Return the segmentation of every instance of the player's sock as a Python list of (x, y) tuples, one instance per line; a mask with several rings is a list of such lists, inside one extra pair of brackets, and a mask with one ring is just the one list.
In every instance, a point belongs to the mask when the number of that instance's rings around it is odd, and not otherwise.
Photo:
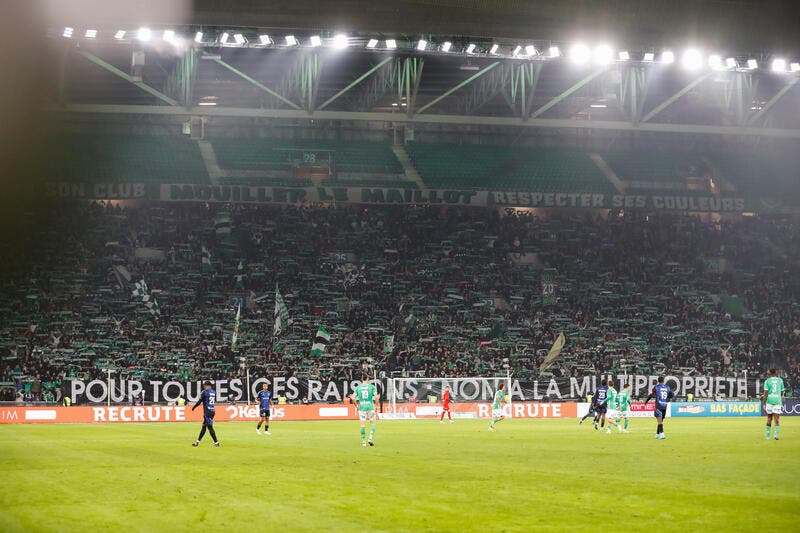
[(779, 430), (780, 426), (776, 425), (774, 429), (774, 438), (777, 439), (779, 438)]
[(362, 441), (364, 441), (366, 437), (366, 429), (363, 425), (360, 429), (360, 432)]
[(372, 440), (374, 436), (376, 428), (376, 426), (377, 425), (373, 424), (370, 429), (369, 439)]
[(663, 432), (663, 424), (658, 424), (657, 429), (657, 434), (662, 434)]
[(440, 421), (443, 421), (443, 418), (445, 414), (445, 411), (442, 411), (440, 415)]
[(261, 429), (260, 428), (262, 424), (262, 423), (260, 420), (257, 425), (257, 429)]
[(624, 425), (623, 429), (627, 430), (628, 428), (628, 420), (627, 417), (624, 421)]
[(602, 419), (601, 422), (601, 428), (604, 428), (605, 426), (606, 419)]
[(206, 426), (204, 425), (201, 430), (197, 440), (199, 442), (202, 440), (206, 432)]
[(771, 436), (771, 427), (768, 423), (766, 426), (766, 437), (768, 440)]
[(269, 430), (269, 425), (267, 424), (265, 424), (264, 429), (265, 427), (265, 432), (268, 432)]
[(213, 427), (209, 427), (208, 430), (210, 435), (215, 443), (219, 442), (218, 441)]
[(448, 418), (451, 422), (452, 420), (452, 415), (450, 411), (448, 411)]

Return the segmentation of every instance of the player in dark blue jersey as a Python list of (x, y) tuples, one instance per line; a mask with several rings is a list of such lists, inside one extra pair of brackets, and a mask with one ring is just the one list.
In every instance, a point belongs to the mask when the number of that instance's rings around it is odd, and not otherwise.
[(661, 440), (665, 439), (663, 428), (663, 420), (666, 416), (669, 401), (671, 401), (674, 395), (670, 388), (664, 384), (664, 380), (663, 376), (659, 376), (656, 385), (648, 396), (644, 404), (647, 405), (651, 398), (655, 398), (655, 406), (654, 415), (657, 420), (657, 432), (655, 438)]
[(593, 399), (594, 399), (596, 415), (594, 425), (595, 429), (599, 429), (597, 425), (599, 421), (601, 429), (605, 426), (605, 420), (607, 409), (607, 404), (606, 404), (608, 392), (608, 387), (601, 380), (601, 384), (596, 389)]
[(192, 407), (192, 411), (201, 405), (203, 406), (203, 425), (197, 440), (191, 445), (197, 447), (207, 431), (209, 432), (214, 442), (213, 446), (219, 447), (219, 442), (216, 436), (213, 426), (213, 421), (215, 414), (216, 393), (209, 380), (204, 383), (204, 389), (195, 405)]
[(263, 383), (262, 390), (258, 392), (257, 398), (259, 403), (259, 414), (260, 418), (256, 429), (257, 433), (261, 433), (260, 429), (263, 422), (264, 425), (264, 435), (270, 435), (269, 430), (269, 425), (272, 401), (271, 398), (271, 393), (268, 391), (269, 385), (268, 383)]

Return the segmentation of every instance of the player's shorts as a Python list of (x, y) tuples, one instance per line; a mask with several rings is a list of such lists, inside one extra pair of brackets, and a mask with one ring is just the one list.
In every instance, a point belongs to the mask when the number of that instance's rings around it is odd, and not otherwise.
[(656, 417), (661, 417), (662, 419), (666, 417), (667, 409), (667, 405), (665, 404), (661, 404), (657, 403), (655, 404), (654, 415)]
[(628, 418), (630, 413), (631, 412), (627, 409), (625, 410), (619, 411), (618, 416), (621, 418)]
[(615, 409), (607, 409), (606, 414), (606, 418), (616, 418), (619, 416), (619, 412)]
[(764, 410), (767, 415), (774, 414), (780, 415), (782, 411), (782, 405), (780, 404), (766, 404)]
[(446, 411), (449, 411), (450, 409), (450, 405), (448, 402), (447, 404), (443, 404), (442, 409)]
[(270, 417), (270, 409), (260, 409), (260, 417)]
[(497, 409), (492, 409), (492, 418), (500, 418), (504, 416), (503, 409), (501, 408)]
[(213, 426), (213, 421), (215, 414), (215, 412), (204, 412), (204, 417), (203, 421), (204, 425), (209, 426)]
[(359, 419), (363, 421), (366, 420), (375, 420), (376, 416), (376, 412), (375, 410), (371, 410), (365, 411), (359, 410)]
[(600, 405), (596, 406), (595, 411), (598, 414), (605, 414), (607, 410), (607, 406), (604, 404), (602, 405)]

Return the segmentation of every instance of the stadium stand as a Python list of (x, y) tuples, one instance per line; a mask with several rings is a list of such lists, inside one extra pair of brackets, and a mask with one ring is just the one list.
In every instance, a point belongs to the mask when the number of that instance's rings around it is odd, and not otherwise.
[[(796, 355), (800, 342), (797, 277), (790, 273), (800, 257), (800, 226), (789, 219), (757, 218), (718, 223), (677, 215), (634, 215), (604, 219), (585, 217), (539, 219), (531, 215), (478, 208), (349, 207), (323, 208), (182, 205), (129, 208), (93, 204), (53, 208), (42, 216), (47, 223), (31, 242), (28, 255), (18, 253), (0, 289), (0, 386), (5, 396), (40, 398), (69, 378), (102, 378), (105, 366), (119, 368), (118, 378), (161, 379), (225, 378), (240, 375), (238, 356), (245, 356), (254, 374), (351, 379), (369, 358), (387, 375), (467, 376), (502, 372), (503, 358), (508, 358), (516, 377), (534, 376), (557, 332), (564, 332), (568, 343), (553, 373), (558, 376), (627, 370), (697, 375), (762, 375), (768, 364), (785, 368), (792, 389), (800, 384)], [(271, 333), (275, 283), (284, 294), (293, 324), (274, 346)], [(324, 357), (309, 357), (310, 341), (321, 322), (331, 333), (331, 343)], [(155, 315), (132, 294), (134, 282), (144, 279), (161, 312)], [(230, 349), (230, 336), (238, 299), (244, 302), (237, 353)], [(557, 300), (550, 304), (542, 300), (541, 282), (545, 271), (555, 280)], [(396, 335), (396, 350), (383, 354), (383, 335)]]

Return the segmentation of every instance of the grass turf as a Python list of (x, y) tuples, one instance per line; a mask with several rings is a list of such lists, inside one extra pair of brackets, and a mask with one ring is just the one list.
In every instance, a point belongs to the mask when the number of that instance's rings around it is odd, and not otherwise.
[(0, 468), (4, 487), (0, 495), (0, 531), (196, 531), (200, 528), (234, 531), (249, 529), (296, 531), (502, 531), (615, 529), (754, 530), (796, 530), (800, 521), (800, 419), (785, 417), (780, 441), (764, 441), (764, 419), (667, 420), (665, 441), (655, 441), (652, 419), (632, 419), (630, 434), (604, 434), (570, 420), (507, 420), (498, 424), (496, 433), (487, 433), (485, 420), (464, 420), (442, 426), (434, 420), (380, 422), (374, 448), (361, 448), (357, 422), (274, 422), (271, 436), (256, 435), (254, 423), (233, 422), (216, 424), (222, 447), (213, 449), (208, 434), (199, 448), (190, 447), (200, 424), (0, 425)]

